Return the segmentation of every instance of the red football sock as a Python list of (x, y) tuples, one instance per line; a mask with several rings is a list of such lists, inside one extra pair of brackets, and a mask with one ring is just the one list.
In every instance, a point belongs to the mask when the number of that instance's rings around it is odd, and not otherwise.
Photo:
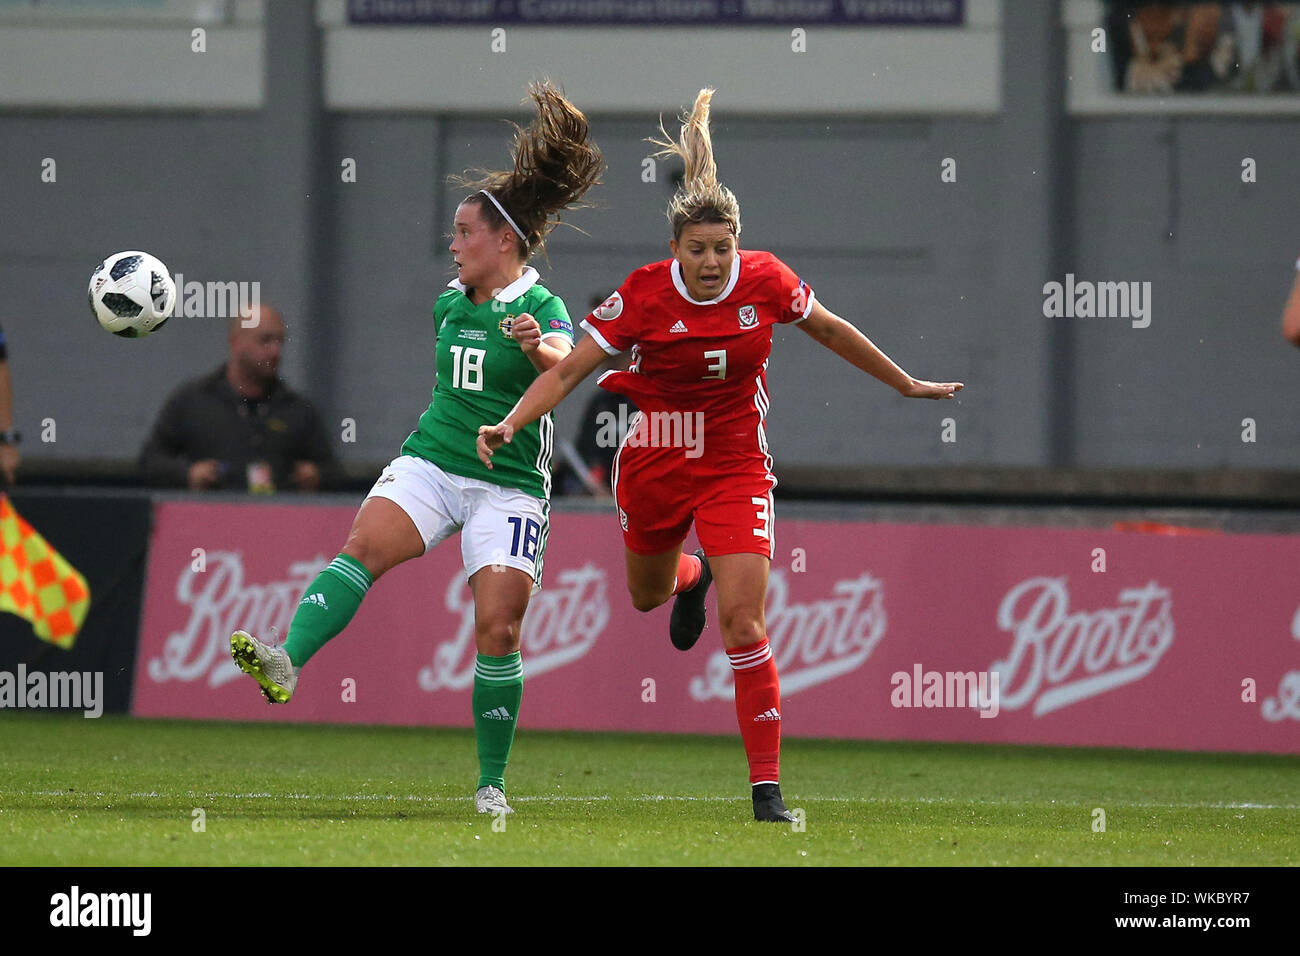
[(679, 558), (678, 569), (672, 594), (675, 595), (694, 587), (698, 582), (702, 573), (702, 562), (694, 555), (681, 554)]
[(733, 671), (738, 722), (749, 764), (751, 784), (779, 782), (780, 728), (781, 724), (779, 679), (768, 641), (765, 637), (757, 643), (727, 651)]

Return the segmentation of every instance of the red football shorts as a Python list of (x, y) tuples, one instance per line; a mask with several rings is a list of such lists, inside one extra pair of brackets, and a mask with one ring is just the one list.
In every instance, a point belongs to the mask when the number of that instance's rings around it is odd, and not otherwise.
[(635, 553), (647, 555), (664, 553), (684, 542), (693, 520), (700, 543), (708, 556), (755, 552), (771, 559), (773, 552), (773, 506), (772, 489), (775, 483), (763, 459), (736, 463), (739, 470), (729, 471), (707, 468), (684, 456), (682, 450), (624, 446), (614, 461), (612, 481), (626, 547)]

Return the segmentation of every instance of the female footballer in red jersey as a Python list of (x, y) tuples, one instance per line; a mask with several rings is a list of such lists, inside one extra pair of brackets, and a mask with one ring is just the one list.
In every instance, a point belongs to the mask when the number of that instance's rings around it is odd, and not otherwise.
[[(485, 464), (516, 432), (553, 408), (609, 355), (630, 350), (634, 358), (630, 371), (602, 374), (599, 385), (633, 399), (642, 411), (615, 459), (612, 480), (625, 540), (627, 583), (635, 608), (647, 612), (677, 595), (669, 627), (673, 644), (683, 651), (692, 647), (705, 627), (704, 593), (716, 581), (722, 638), (734, 671), (738, 720), (749, 763), (755, 820), (792, 821), (779, 792), (780, 702), (778, 674), (765, 632), (764, 609), (770, 560), (773, 554), (771, 461), (763, 425), (769, 405), (765, 376), (774, 323), (794, 324), (835, 353), (909, 397), (950, 399), (963, 383), (935, 383), (911, 378), (848, 322), (828, 311), (794, 272), (770, 253), (737, 249), (741, 214), (734, 194), (718, 182), (708, 125), (712, 89), (701, 90), (676, 142), (666, 135), (659, 155), (679, 155), (685, 160), (685, 180), (668, 207), (673, 258), (640, 268), (581, 324), (589, 333), (564, 360), (538, 377), (502, 422), (479, 429), (478, 454)], [(702, 549), (684, 556), (680, 549), (693, 521)]]

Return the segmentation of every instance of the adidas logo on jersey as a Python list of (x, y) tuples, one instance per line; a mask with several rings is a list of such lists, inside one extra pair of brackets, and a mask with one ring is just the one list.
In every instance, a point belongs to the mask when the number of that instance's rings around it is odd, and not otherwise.
[(781, 716), (775, 708), (769, 708), (768, 710), (754, 718), (754, 722), (767, 721), (777, 721), (781, 720)]
[(311, 604), (319, 607), (325, 610), (329, 609), (328, 605), (323, 594), (318, 592), (313, 594), (305, 595), (300, 602), (300, 604)]
[(486, 712), (481, 715), (483, 719), (502, 720), (509, 720), (513, 719), (506, 708), (502, 707), (498, 707)]
[(688, 330), (684, 323), (680, 319), (669, 329), (670, 333), (686, 333)]

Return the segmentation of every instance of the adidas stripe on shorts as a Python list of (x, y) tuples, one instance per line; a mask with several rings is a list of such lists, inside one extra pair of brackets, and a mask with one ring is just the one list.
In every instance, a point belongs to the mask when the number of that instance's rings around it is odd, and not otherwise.
[(402, 508), (411, 519), (425, 543), (425, 552), (459, 531), (466, 579), (485, 566), (498, 565), (515, 568), (532, 576), (534, 593), (541, 588), (543, 559), (549, 526), (549, 503), (523, 491), (449, 473), (428, 460), (406, 454), (389, 463), (367, 496), (387, 498)]

